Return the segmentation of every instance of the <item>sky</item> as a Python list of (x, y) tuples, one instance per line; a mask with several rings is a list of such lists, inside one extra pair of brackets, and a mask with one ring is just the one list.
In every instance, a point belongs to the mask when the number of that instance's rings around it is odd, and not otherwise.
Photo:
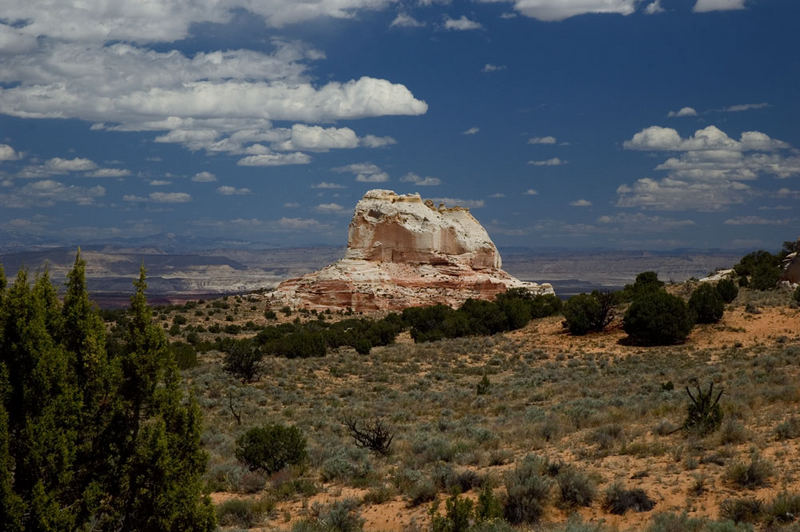
[(107, 244), (197, 248), (344, 245), (352, 209), (365, 191), (379, 187), (469, 208), (499, 246), (668, 250), (678, 248), (771, 249), (800, 236), (800, 1), (787, 0), (142, 0), (0, 0), (0, 249)]

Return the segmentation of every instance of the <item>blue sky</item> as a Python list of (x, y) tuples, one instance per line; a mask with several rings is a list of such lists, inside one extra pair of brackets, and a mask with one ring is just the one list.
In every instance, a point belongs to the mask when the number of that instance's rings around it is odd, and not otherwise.
[(500, 246), (644, 249), (777, 247), (800, 234), (800, 46), (797, 38), (800, 4), (794, 0), (219, 0), (138, 2), (0, 0), (0, 183), (0, 247), (126, 243), (188, 247), (344, 244), (352, 207), (367, 189), (384, 188), (469, 207)]

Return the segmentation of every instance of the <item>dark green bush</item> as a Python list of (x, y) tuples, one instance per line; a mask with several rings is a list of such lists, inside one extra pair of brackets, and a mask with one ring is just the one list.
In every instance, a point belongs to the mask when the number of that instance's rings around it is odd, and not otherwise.
[(671, 295), (662, 290), (655, 290), (636, 298), (630, 306), (624, 317), (623, 328), (633, 343), (641, 345), (670, 345), (683, 342), (691, 331), (693, 324), (689, 309), (685, 302), (679, 297)]
[(170, 350), (175, 359), (179, 369), (188, 369), (197, 366), (197, 353), (193, 345), (181, 342), (174, 342), (170, 344)]
[(730, 303), (735, 300), (738, 294), (738, 288), (734, 282), (730, 279), (722, 279), (716, 284), (716, 288), (717, 292), (721, 298), (725, 303)]
[(798, 304), (800, 304), (800, 286), (798, 286), (795, 290), (793, 294), (793, 300)]
[(602, 506), (605, 511), (617, 515), (623, 515), (626, 511), (631, 510), (638, 512), (643, 512), (651, 510), (655, 506), (655, 502), (641, 489), (625, 489), (621, 483), (614, 483), (605, 492)]
[(741, 278), (749, 278), (749, 282), (744, 285), (740, 282), (740, 286), (748, 286), (757, 290), (766, 290), (775, 288), (781, 272), (779, 257), (763, 250), (758, 250), (744, 256), (734, 267), (736, 274)]
[(259, 470), (272, 474), (279, 471), (288, 465), (294, 465), (302, 463), (307, 457), (305, 438), (297, 427), (277, 424), (271, 424), (261, 427), (255, 427), (250, 429), (236, 441), (235, 457), (252, 471)]
[(613, 309), (614, 295), (595, 291), (590, 294), (581, 294), (571, 297), (563, 307), (566, 326), (572, 335), (581, 335), (595, 331), (600, 332), (613, 320)]
[(262, 368), (262, 364), (263, 354), (259, 346), (250, 340), (230, 341), (222, 347), (225, 354), (223, 362), (223, 369), (243, 382), (251, 382), (257, 379), (260, 375)]
[(620, 301), (630, 301), (644, 294), (654, 291), (658, 291), (663, 289), (664, 283), (658, 279), (657, 273), (652, 271), (641, 272), (637, 275), (633, 284), (626, 285), (623, 290), (619, 292), (617, 296)]
[(708, 283), (703, 283), (695, 289), (690, 298), (688, 304), (696, 323), (716, 323), (722, 318), (724, 311), (724, 302), (715, 287)]
[(537, 523), (544, 513), (544, 508), (549, 499), (553, 481), (541, 473), (545, 464), (540, 458), (533, 456), (528, 456), (512, 471), (505, 476), (505, 485), (507, 494), (504, 506), (504, 517), (513, 524), (528, 523)]

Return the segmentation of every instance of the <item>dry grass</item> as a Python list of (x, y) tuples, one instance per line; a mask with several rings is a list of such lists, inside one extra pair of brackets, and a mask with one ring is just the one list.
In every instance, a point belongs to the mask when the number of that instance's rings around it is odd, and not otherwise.
[[(622, 346), (623, 333), (616, 325), (604, 333), (575, 338), (563, 333), (558, 317), (536, 320), (521, 330), (492, 337), (475, 337), (415, 345), (403, 334), (395, 345), (375, 349), (366, 357), (346, 348), (317, 359), (267, 359), (263, 378), (246, 386), (222, 372), (219, 352), (201, 354), (199, 366), (185, 372), (205, 414), (204, 444), (210, 455), (208, 477), (218, 502), (234, 498), (274, 501), (257, 525), (266, 529), (290, 529), (295, 522), (319, 514), (323, 506), (342, 499), (358, 499), (366, 530), (408, 530), (427, 527), (429, 502), (414, 506), (411, 501), (443, 496), (457, 488), (474, 500), (483, 484), (489, 484), (502, 497), (504, 476), (531, 453), (580, 473), (602, 494), (619, 481), (628, 489), (641, 489), (656, 503), (653, 510), (615, 515), (604, 510), (600, 495), (587, 506), (558, 504), (557, 482), (541, 519), (546, 523), (565, 523), (574, 511), (585, 521), (623, 529), (644, 529), (659, 512), (687, 513), (688, 518), (719, 518), (723, 501), (747, 497), (770, 502), (779, 492), (800, 493), (800, 430), (794, 428), (800, 400), (800, 311), (783, 302), (780, 296), (743, 291), (719, 324), (697, 327), (685, 345), (657, 348)], [(234, 439), (248, 428), (268, 421), (298, 425), (308, 438), (310, 459), (306, 467), (283, 472), (270, 479), (246, 471), (233, 457)], [(682, 424), (688, 399), (683, 388), (695, 379), (726, 389), (721, 402), (726, 416), (721, 430), (701, 440), (673, 430)], [(181, 331), (208, 323), (265, 325), (264, 304), (258, 296), (228, 297), (229, 309), (214, 308), (209, 301), (190, 309), (165, 311), (162, 322), (171, 327), (176, 311), (188, 317)], [(384, 419), (396, 434), (388, 458), (356, 448), (341, 420), (347, 415)], [(760, 486), (732, 482), (731, 470), (757, 455), (771, 465), (771, 473)], [(477, 385), (485, 374), (490, 382), (487, 393), (477, 395)], [(759, 315), (744, 311), (747, 303), (759, 307)], [(201, 332), (202, 339), (225, 334)], [(239, 426), (230, 409), (242, 417)]]

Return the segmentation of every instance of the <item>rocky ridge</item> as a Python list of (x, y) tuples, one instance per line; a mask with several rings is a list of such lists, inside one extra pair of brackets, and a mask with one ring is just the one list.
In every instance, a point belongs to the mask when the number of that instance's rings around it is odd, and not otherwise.
[(399, 195), (392, 191), (376, 189), (367, 192), (356, 206), (348, 231), (348, 245), (344, 258), (316, 272), (281, 283), (272, 295), (273, 300), (291, 307), (312, 309), (396, 310), (412, 306), (441, 303), (456, 306), (469, 298), (490, 299), (509, 288), (522, 287), (539, 294), (553, 294), (552, 285), (523, 282), (502, 270), (500, 254), (486, 231), (466, 208), (435, 205), (431, 200), (423, 201), (419, 194)]

